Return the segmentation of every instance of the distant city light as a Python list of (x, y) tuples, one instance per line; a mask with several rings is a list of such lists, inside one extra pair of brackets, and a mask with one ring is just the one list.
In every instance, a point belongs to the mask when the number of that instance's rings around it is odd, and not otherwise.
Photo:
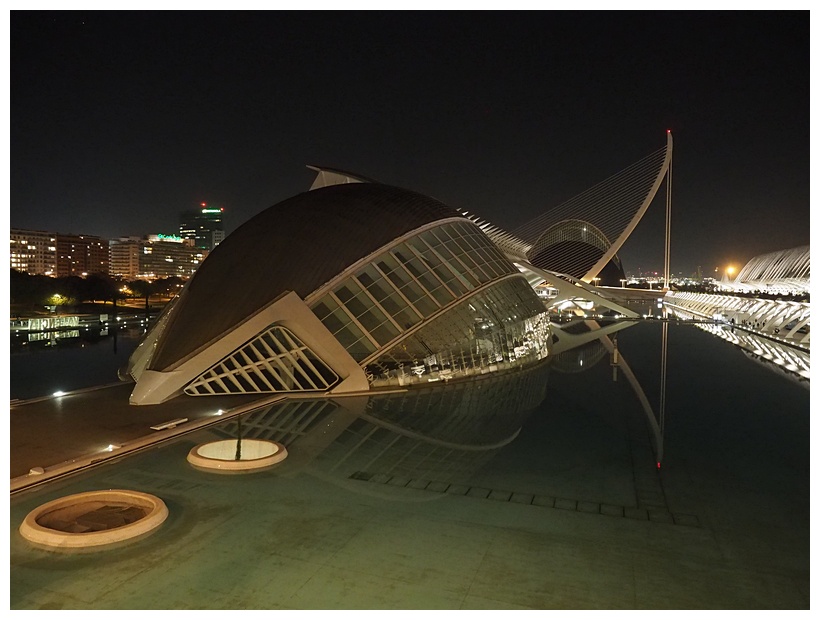
[(54, 391), (53, 396), (58, 397), (62, 396), (66, 394), (66, 392), (59, 390), (55, 392)]

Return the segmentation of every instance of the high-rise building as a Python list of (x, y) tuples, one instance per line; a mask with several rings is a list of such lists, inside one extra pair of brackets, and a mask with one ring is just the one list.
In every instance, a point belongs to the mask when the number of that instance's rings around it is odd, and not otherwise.
[(194, 246), (201, 249), (211, 250), (225, 238), (223, 218), (225, 208), (219, 207), (209, 207), (203, 202), (198, 209), (184, 211), (180, 216), (180, 238), (193, 240)]
[(142, 279), (151, 280), (159, 278), (176, 277), (186, 278), (190, 277), (202, 261), (207, 252), (193, 246), (192, 241), (173, 235), (152, 234), (145, 237), (125, 237), (110, 241), (111, 275), (132, 279)]
[(142, 246), (142, 241), (140, 237), (123, 237), (116, 239), (109, 240), (110, 269), (109, 273), (113, 276), (123, 277), (129, 279), (137, 279), (140, 272), (140, 257)]
[(10, 250), (11, 268), (32, 275), (44, 275), (53, 277), (57, 275), (57, 234), (52, 232), (17, 229), (10, 229)]

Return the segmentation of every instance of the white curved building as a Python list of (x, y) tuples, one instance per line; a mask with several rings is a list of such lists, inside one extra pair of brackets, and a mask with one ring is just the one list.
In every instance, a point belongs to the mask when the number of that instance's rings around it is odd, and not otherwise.
[(281, 202), (255, 216), (216, 247), (174, 301), (169, 304), (132, 355), (126, 371), (137, 382), (129, 402), (140, 405), (160, 403), (183, 394), (193, 396), (313, 392), (333, 394), (367, 391), (375, 387), (454, 379), (532, 365), (548, 355), (550, 324), (547, 310), (522, 273), (475, 224), (452, 208), (424, 195), (328, 171), (320, 176), (321, 186)]
[(546, 358), (554, 340), (546, 307), (532, 288), (546, 282), (557, 290), (559, 300), (583, 299), (632, 318), (638, 314), (601, 295), (590, 283), (611, 263), (621, 270), (615, 254), (647, 209), (671, 163), (672, 140), (668, 133), (667, 146), (526, 226), (530, 242), (421, 194), (382, 184), (344, 171), (312, 167), (318, 174), (310, 190), (270, 207), (244, 224), (216, 247), (150, 329), (130, 359), (125, 372), (137, 382), (130, 399), (131, 404), (157, 404), (181, 395), (270, 394), (307, 392), (333, 394), (362, 392), (381, 387), (443, 381), (527, 366)]
[(726, 287), (734, 290), (771, 292), (787, 294), (808, 292), (810, 288), (810, 246), (806, 245), (756, 256), (749, 261), (741, 270), (736, 278)]

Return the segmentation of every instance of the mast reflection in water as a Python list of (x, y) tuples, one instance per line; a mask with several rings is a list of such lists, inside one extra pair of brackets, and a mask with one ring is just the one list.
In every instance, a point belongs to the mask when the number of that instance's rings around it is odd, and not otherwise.
[[(133, 486), (174, 501), (176, 519), (134, 555), (140, 581), (129, 589), (107, 585), (98, 606), (124, 608), (150, 590), (158, 608), (224, 605), (224, 590), (187, 586), (202, 583), (203, 567), (217, 567), (221, 576), (230, 572), (233, 590), (246, 606), (263, 608), (275, 599), (296, 607), (351, 604), (333, 595), (358, 586), (356, 604), (426, 608), (440, 584), (458, 586), (457, 606), (471, 587), (487, 593), (487, 601), (544, 609), (567, 605), (563, 592), (581, 592), (575, 604), (611, 608), (796, 608), (809, 607), (810, 525), (809, 391), (749, 360), (741, 349), (691, 325), (642, 321), (605, 334), (591, 321), (554, 334), (565, 349), (529, 369), (350, 397), (296, 399), (244, 413), (241, 426), (242, 437), (273, 439), (287, 446), (289, 457), (271, 469), (232, 478), (195, 470), (185, 459), (192, 445), (237, 436), (237, 419), (227, 419), (88, 472), (54, 492)], [(17, 546), (12, 553), (12, 593), (25, 604), (46, 589), (64, 595), (52, 565), (44, 565), (38, 551)], [(314, 587), (278, 577), (294, 560), (328, 569)], [(12, 522), (19, 522), (49, 490), (12, 498)], [(73, 584), (100, 580), (99, 563), (73, 563)], [(114, 563), (104, 569), (119, 585), (135, 578), (134, 563)], [(394, 599), (396, 586), (413, 586), (414, 599)]]

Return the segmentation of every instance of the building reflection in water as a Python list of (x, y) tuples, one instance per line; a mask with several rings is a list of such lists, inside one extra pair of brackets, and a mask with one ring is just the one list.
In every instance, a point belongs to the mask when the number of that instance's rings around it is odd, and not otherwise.
[(627, 381), (635, 392), (646, 418), (657, 462), (663, 461), (662, 427), (664, 411), (652, 407), (627, 362), (617, 350), (616, 332), (634, 325), (631, 321), (601, 326), (596, 321), (584, 321), (582, 326), (575, 324), (567, 331), (556, 329), (556, 342), (579, 343), (575, 348), (564, 344), (564, 350), (533, 367), (465, 380), (357, 396), (317, 399), (293, 399), (242, 414), (241, 426), (237, 421), (211, 429), (222, 438), (236, 438), (241, 427), (241, 438), (273, 440), (287, 446), (289, 453), (287, 475), (304, 472), (361, 490), (355, 479), (368, 479), (374, 476), (408, 481), (409, 485), (443, 481), (453, 484), (464, 483), (500, 450), (514, 442), (528, 418), (547, 397), (550, 373), (583, 372), (608, 359), (613, 366), (614, 379)]
[[(772, 371), (785, 376), (809, 389), (810, 378), (810, 347), (808, 326), (796, 321), (787, 324), (782, 333), (778, 334), (776, 330), (771, 332), (755, 328), (751, 321), (739, 320), (737, 325), (733, 317), (729, 323), (726, 319), (706, 320), (698, 320), (698, 315), (678, 306), (665, 304), (664, 311), (668, 310), (671, 316), (693, 321), (699, 328), (740, 348), (747, 356)], [(787, 328), (795, 330), (800, 328), (795, 337), (785, 338)], [(799, 304), (793, 304), (794, 308), (799, 309)], [(759, 300), (763, 304), (767, 304), (766, 300)], [(774, 314), (773, 321), (779, 318)], [(745, 300), (738, 298), (741, 303)]]
[(9, 339), (11, 353), (23, 352), (29, 349), (40, 349), (52, 347), (70, 348), (75, 347), (82, 347), (88, 344), (96, 344), (110, 338), (116, 352), (116, 340), (119, 335), (137, 340), (145, 331), (144, 325), (139, 324), (128, 326), (129, 325), (106, 327), (80, 327), (76, 329), (69, 329), (42, 331), (22, 331), (12, 332)]
[(617, 340), (618, 332), (636, 324), (622, 321), (603, 326), (597, 320), (587, 320), (573, 323), (565, 327), (552, 326), (559, 334), (557, 343), (565, 345), (552, 360), (554, 371), (562, 373), (578, 373), (588, 371), (607, 357), (612, 368), (612, 381), (619, 381), (619, 375), (625, 379), (637, 398), (649, 428), (656, 465), (659, 469), (663, 461), (663, 434), (666, 405), (665, 391), (667, 370), (668, 322), (662, 322), (662, 340), (660, 362), (661, 387), (659, 404), (653, 407), (634, 372), (618, 348)]
[(728, 342), (738, 347), (750, 358), (772, 371), (785, 376), (808, 389), (810, 385), (810, 350), (809, 346), (786, 343), (748, 330), (744, 328), (712, 323), (698, 323), (699, 328)]
[[(497, 375), (490, 375), (461, 382), (441, 383), (406, 390), (332, 399), (292, 400), (243, 414), (241, 423), (242, 437), (273, 440), (288, 446), (288, 472), (304, 471), (322, 477), (330, 476), (338, 481), (366, 474), (404, 477), (415, 480), (446, 480), (452, 483), (465, 480), (499, 450), (514, 441), (526, 419), (546, 397), (550, 364), (546, 360), (537, 366)], [(235, 423), (212, 430), (222, 437), (236, 437), (239, 425)]]

